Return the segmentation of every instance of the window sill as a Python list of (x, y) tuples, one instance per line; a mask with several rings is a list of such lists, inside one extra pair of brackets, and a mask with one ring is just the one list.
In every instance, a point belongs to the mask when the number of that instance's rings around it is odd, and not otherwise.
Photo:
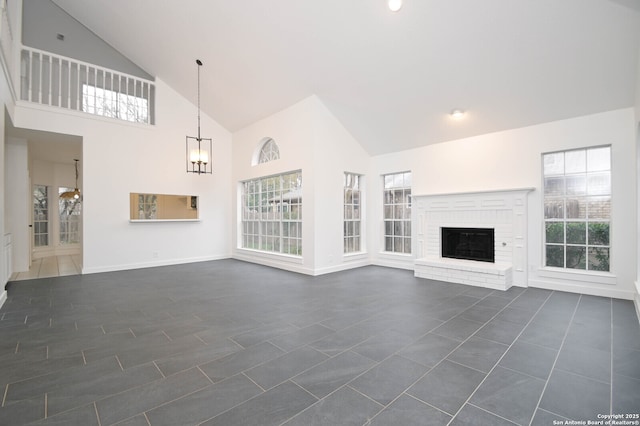
[(242, 248), (237, 248), (237, 253), (242, 255), (259, 257), (261, 258), (282, 261), (299, 264), (303, 264), (303, 257), (301, 256), (287, 254), (275, 252), (271, 252), (252, 249)]
[(538, 275), (542, 277), (565, 280), (579, 281), (585, 283), (613, 285), (617, 285), (617, 279), (616, 275), (608, 272), (573, 270), (559, 269), (557, 268), (546, 267), (538, 269)]
[(132, 223), (152, 223), (173, 222), (200, 222), (200, 219), (130, 219), (129, 222)]

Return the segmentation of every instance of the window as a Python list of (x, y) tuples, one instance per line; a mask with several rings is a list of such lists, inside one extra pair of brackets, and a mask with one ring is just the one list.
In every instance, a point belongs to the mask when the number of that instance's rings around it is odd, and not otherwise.
[[(135, 197), (137, 196), (137, 207), (138, 211), (137, 215), (137, 219), (142, 220), (153, 220), (157, 219), (158, 205), (158, 194), (137, 194), (135, 193), (130, 196)], [(136, 200), (132, 200), (134, 205)]]
[(122, 120), (140, 123), (149, 123), (149, 117), (148, 98), (135, 96), (86, 84), (83, 84), (82, 111), (93, 114), (113, 118), (117, 118)]
[(48, 187), (43, 185), (34, 185), (33, 194), (33, 225), (34, 247), (43, 247), (49, 245), (49, 234), (48, 199)]
[(384, 250), (388, 252), (411, 254), (411, 172), (405, 172), (403, 173), (389, 174), (383, 176), (384, 191)]
[(607, 146), (543, 154), (544, 198), (544, 230), (545, 266), (580, 270), (609, 271), (610, 251), (611, 185), (611, 148)]
[(242, 183), (242, 247), (251, 249), (295, 255), (302, 255), (302, 181), (301, 170), (296, 172), (259, 178)]
[(352, 253), (361, 251), (361, 189), (360, 185), (361, 181), (361, 176), (356, 174), (346, 173), (344, 175), (344, 253)]
[[(59, 204), (60, 234), (60, 245), (75, 244), (79, 244), (80, 240), (80, 225), (81, 203), (79, 199), (65, 199), (60, 197), (58, 198)], [(59, 194), (69, 191), (73, 191), (74, 188), (59, 187)]]
[(280, 158), (279, 148), (273, 139), (268, 138), (263, 144), (258, 157), (258, 163), (265, 163), (270, 161), (277, 160)]

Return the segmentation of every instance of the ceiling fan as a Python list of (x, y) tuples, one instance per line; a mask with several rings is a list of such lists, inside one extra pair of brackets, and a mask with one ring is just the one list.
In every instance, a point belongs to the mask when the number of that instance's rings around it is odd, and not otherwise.
[(60, 198), (65, 199), (74, 199), (79, 200), (80, 198), (80, 191), (78, 188), (78, 159), (74, 159), (75, 163), (75, 187), (73, 191), (67, 191), (60, 194)]

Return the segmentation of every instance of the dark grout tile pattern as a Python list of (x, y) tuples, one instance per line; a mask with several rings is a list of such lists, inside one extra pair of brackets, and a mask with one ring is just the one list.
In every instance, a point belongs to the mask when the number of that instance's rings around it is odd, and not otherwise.
[(9, 282), (8, 298), (0, 312), (0, 424), (17, 425), (239, 425), (355, 425), (548, 425), (567, 420), (598, 420), (597, 415), (640, 412), (640, 327), (633, 302), (537, 289), (513, 288), (505, 292), (415, 278), (410, 271), (371, 266), (317, 277), (312, 277), (234, 260), (223, 260), (137, 270)]

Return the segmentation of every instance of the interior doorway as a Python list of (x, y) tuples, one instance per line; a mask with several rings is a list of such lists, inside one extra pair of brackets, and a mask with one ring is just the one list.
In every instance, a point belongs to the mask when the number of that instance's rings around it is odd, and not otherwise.
[(18, 280), (80, 274), (82, 270), (82, 202), (82, 138), (77, 136), (15, 128), (8, 122), (6, 128), (6, 141), (13, 148), (7, 151), (6, 166), (11, 175), (7, 181), (16, 182), (17, 187), (6, 193), (5, 212), (8, 219), (8, 232), (12, 233), (13, 251), (11, 280)]

